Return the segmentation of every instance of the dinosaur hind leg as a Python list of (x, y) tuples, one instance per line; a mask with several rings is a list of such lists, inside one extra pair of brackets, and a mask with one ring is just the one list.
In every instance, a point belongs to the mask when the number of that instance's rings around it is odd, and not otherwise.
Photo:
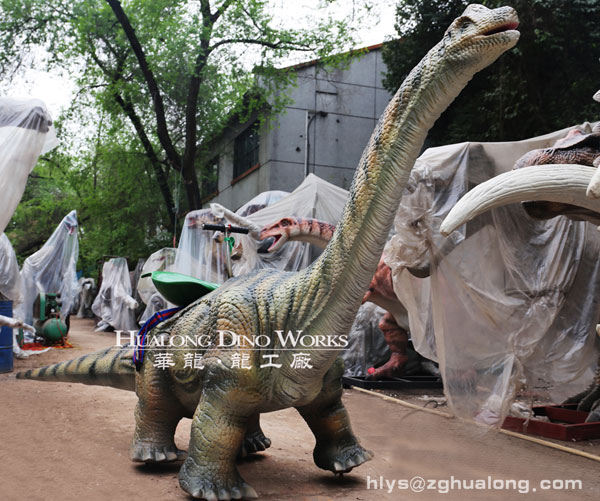
[(243, 458), (252, 453), (263, 451), (270, 447), (271, 443), (271, 440), (265, 436), (260, 426), (260, 414), (257, 413), (251, 416), (248, 420), (245, 436), (239, 456)]
[(325, 375), (322, 389), (320, 393), (310, 404), (296, 408), (306, 421), (316, 438), (316, 444), (313, 454), (314, 461), (319, 468), (338, 473), (348, 472), (353, 468), (373, 458), (373, 453), (363, 448), (359, 443), (352, 431), (348, 414), (341, 400), (342, 391), (341, 378), (343, 371), (343, 362), (338, 358), (333, 366)]
[(148, 463), (169, 462), (185, 459), (186, 453), (177, 448), (174, 441), (174, 436), (177, 425), (181, 418), (185, 416), (185, 411), (181, 405), (169, 392), (169, 378), (168, 371), (154, 367), (148, 362), (137, 375), (136, 390), (138, 401), (135, 412), (136, 423), (133, 441), (130, 450), (131, 461)]
[(391, 352), (390, 359), (382, 366), (378, 368), (370, 375), (369, 379), (375, 379), (390, 378), (400, 376), (404, 371), (408, 358), (407, 354), (408, 340), (408, 332), (399, 326), (391, 314), (387, 312), (379, 323), (379, 328), (382, 332)]

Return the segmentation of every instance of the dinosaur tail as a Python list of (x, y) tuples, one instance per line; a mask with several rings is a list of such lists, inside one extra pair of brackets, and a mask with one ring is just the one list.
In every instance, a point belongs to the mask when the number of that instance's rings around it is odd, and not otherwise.
[(132, 360), (133, 348), (128, 345), (121, 347), (113, 347), (86, 355), (72, 360), (41, 368), (19, 372), (16, 376), (19, 379), (27, 379), (58, 382), (68, 382), (102, 386), (108, 386), (120, 389), (135, 391), (135, 367)]

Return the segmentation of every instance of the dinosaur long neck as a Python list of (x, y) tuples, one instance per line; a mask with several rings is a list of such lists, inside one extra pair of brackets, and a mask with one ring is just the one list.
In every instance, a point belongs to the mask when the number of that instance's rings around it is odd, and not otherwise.
[(296, 309), (296, 324), (314, 334), (323, 333), (336, 335), (347, 334), (379, 260), (412, 167), (421, 149), (428, 131), (439, 116), (458, 94), (475, 72), (454, 74), (446, 70), (438, 46), (435, 46), (409, 75), (384, 112), (361, 158), (341, 220), (328, 246), (318, 260), (301, 273), (296, 288), (296, 297), (304, 297), (300, 308)]
[(336, 226), (332, 224), (314, 219), (308, 218), (295, 218), (294, 222), (295, 226), (290, 230), (289, 241), (300, 241), (309, 243), (321, 248), (325, 248), (331, 239), (336, 228)]

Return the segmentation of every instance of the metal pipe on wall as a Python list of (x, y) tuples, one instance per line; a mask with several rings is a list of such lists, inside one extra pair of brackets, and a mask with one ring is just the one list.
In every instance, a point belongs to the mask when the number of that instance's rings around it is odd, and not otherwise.
[(304, 149), (305, 153), (304, 158), (304, 163), (305, 179), (309, 173), (309, 151), (310, 147), (309, 136), (309, 129), (310, 125), (316, 116), (326, 117), (329, 113), (322, 111), (310, 110), (306, 110), (305, 124), (304, 145)]

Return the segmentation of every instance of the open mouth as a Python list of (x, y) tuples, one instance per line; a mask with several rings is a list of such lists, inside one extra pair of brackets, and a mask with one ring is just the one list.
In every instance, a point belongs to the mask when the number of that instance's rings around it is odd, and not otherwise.
[(594, 224), (599, 224), (600, 216), (598, 212), (571, 204), (557, 202), (535, 201), (525, 201), (521, 204), (529, 216), (535, 219), (546, 220), (562, 215), (576, 221), (588, 221)]
[(272, 252), (281, 238), (281, 235), (277, 235), (268, 237), (267, 238), (273, 239), (273, 242), (269, 248), (269, 252)]
[(484, 36), (490, 36), (495, 34), (504, 32), (514, 30), (518, 27), (519, 23), (516, 21), (511, 21), (513, 22), (508, 22), (501, 25), (497, 27), (491, 29), (487, 31), (482, 34)]

